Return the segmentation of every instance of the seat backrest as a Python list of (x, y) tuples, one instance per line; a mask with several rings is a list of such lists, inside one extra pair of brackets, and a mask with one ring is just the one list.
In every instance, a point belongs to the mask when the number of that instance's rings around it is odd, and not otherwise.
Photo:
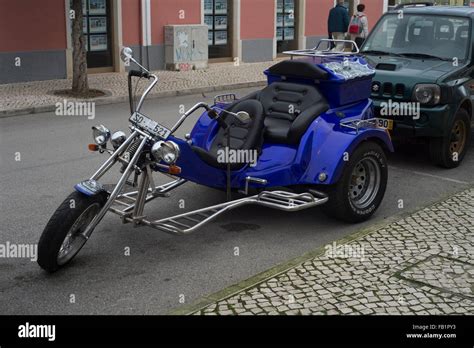
[(299, 114), (314, 104), (325, 101), (324, 97), (314, 86), (301, 84), (297, 84), (285, 82), (274, 82), (262, 90), (259, 95), (259, 99), (263, 106), (265, 116), (268, 117), (281, 119), (293, 122)]
[(468, 39), (469, 35), (469, 26), (459, 26), (456, 32), (456, 36), (455, 40), (456, 42), (464, 40), (464, 42)]
[(452, 40), (455, 34), (454, 25), (451, 21), (447, 20), (442, 20), (444, 21), (439, 21), (437, 24), (435, 35), (437, 40)]
[(417, 22), (410, 27), (409, 32), (409, 39), (410, 43), (420, 45), (426, 46), (431, 44), (433, 40), (433, 34), (434, 30), (433, 26), (425, 26), (419, 25)]
[(269, 68), (268, 71), (270, 74), (279, 76), (283, 79), (292, 78), (304, 79), (308, 79), (312, 81), (319, 80), (327, 80), (329, 77), (329, 73), (318, 66), (312, 63), (306, 61), (296, 60), (284, 60)]

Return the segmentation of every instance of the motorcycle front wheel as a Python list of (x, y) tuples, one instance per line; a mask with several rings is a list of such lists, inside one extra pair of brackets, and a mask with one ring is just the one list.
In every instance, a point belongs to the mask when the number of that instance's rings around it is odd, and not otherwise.
[(82, 248), (87, 240), (84, 236), (83, 233), (104, 205), (107, 199), (106, 193), (91, 196), (87, 196), (78, 192), (73, 192), (65, 199), (52, 216), (46, 226), (40, 238), (38, 245), (38, 264), (46, 271), (52, 273), (64, 266), (72, 260)]

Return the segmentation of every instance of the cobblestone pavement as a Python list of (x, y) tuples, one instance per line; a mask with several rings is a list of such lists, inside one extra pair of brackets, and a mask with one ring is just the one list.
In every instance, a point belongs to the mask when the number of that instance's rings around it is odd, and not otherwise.
[[(168, 92), (190, 92), (204, 88), (214, 88), (260, 82), (265, 81), (266, 77), (262, 72), (276, 62), (243, 63), (236, 67), (232, 62), (211, 64), (207, 69), (176, 72), (172, 71), (159, 71), (155, 72), (159, 77), (159, 82), (152, 92), (150, 96), (164, 95)], [(53, 91), (71, 89), (72, 79), (63, 79), (61, 80), (53, 80), (18, 83), (0, 85), (0, 112), (2, 112), (53, 105), (57, 102), (61, 102), (64, 98), (52, 94)], [(89, 88), (106, 91), (108, 99), (128, 96), (127, 81), (127, 73), (103, 73), (89, 75)], [(146, 87), (147, 83), (142, 83), (138, 91)]]
[(326, 247), (322, 255), (272, 277), (263, 282), (199, 310), (195, 315), (228, 315), (237, 314), (241, 315), (314, 314), (361, 314), (365, 315), (382, 314), (474, 314), (474, 187), (446, 200), (419, 211), (407, 217), (341, 245), (334, 243)]

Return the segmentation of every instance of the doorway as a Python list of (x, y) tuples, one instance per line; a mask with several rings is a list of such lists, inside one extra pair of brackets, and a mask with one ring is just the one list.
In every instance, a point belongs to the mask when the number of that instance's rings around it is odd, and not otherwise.
[(277, 54), (280, 54), (285, 51), (298, 49), (298, 40), (296, 27), (298, 27), (297, 19), (299, 16), (299, 10), (297, 2), (294, 0), (277, 0), (276, 17), (276, 30), (277, 50)]
[(209, 29), (208, 34), (208, 40), (209, 58), (215, 61), (232, 59), (232, 45), (233, 37), (232, 33), (233, 23), (233, 7), (232, 0), (204, 0), (204, 23), (207, 24)]
[(111, 5), (112, 1), (108, 0), (83, 0), (83, 30), (86, 42), (87, 58), (87, 62), (88, 68), (95, 72), (102, 72), (113, 71), (114, 60), (113, 57), (113, 47), (112, 22), (113, 18)]

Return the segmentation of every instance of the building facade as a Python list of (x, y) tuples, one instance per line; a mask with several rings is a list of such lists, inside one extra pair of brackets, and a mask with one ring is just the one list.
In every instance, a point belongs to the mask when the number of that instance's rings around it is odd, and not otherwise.
[[(208, 54), (210, 63), (226, 61), (253, 62), (274, 60), (283, 50), (312, 48), (323, 38), (327, 38), (327, 18), (329, 10), (335, 5), (336, 0), (83, 0), (84, 31), (88, 53), (88, 63), (89, 73), (102, 72), (120, 72), (126, 69), (120, 59), (120, 49), (124, 46), (132, 47), (137, 57), (152, 70), (164, 69), (165, 63), (164, 25), (176, 24), (208, 24)], [(0, 0), (0, 83), (4, 83), (67, 78), (72, 76), (71, 12), (69, 0)], [(365, 4), (370, 26), (374, 25), (378, 19), (387, 9), (390, 0), (347, 0), (346, 4), (352, 13), (359, 2)]]

